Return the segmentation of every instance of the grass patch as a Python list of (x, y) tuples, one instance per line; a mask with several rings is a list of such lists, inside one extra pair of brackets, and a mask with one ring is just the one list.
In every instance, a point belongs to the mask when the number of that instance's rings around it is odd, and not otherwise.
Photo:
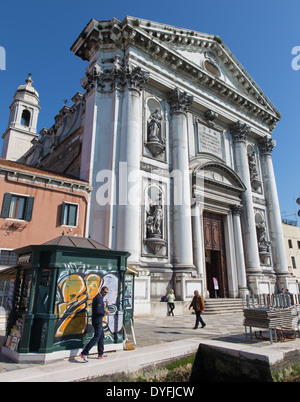
[(125, 373), (121, 374), (121, 373), (115, 375), (109, 376), (104, 376), (92, 378), (85, 381), (84, 382), (153, 382), (189, 382), (194, 362), (196, 355), (191, 355), (173, 361), (166, 364), (161, 364), (153, 366), (150, 366), (142, 370), (129, 374)]

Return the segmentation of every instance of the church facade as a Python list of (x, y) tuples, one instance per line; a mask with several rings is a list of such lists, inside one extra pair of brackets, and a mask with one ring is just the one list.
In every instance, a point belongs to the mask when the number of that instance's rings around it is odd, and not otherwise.
[(246, 294), (272, 293), (281, 288), (296, 289), (288, 270), (275, 177), (272, 162), (272, 151), (275, 145), (272, 132), (280, 118), (280, 114), (219, 37), (127, 16), (122, 22), (116, 19), (109, 21), (91, 20), (71, 47), (73, 53), (89, 63), (81, 83), (85, 93), (78, 93), (72, 98), (73, 106), (65, 105), (55, 118), (53, 127), (41, 131), (39, 138), (34, 138), (30, 149), (17, 161), (74, 175), (89, 182), (93, 188), (88, 213), (89, 219), (88, 230), (89, 236), (111, 249), (130, 251), (129, 263), (138, 269), (140, 276), (136, 279), (135, 300), (137, 311), (146, 311), (151, 301), (158, 301), (169, 289), (174, 288), (177, 300), (188, 300), (197, 288), (204, 297), (240, 297)]

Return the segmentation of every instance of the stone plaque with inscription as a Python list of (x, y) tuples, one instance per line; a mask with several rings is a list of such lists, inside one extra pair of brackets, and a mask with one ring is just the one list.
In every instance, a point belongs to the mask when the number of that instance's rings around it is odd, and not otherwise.
[(221, 135), (220, 131), (218, 131), (212, 128), (206, 126), (198, 122), (197, 127), (198, 125), (198, 136), (199, 152), (207, 152), (219, 157), (222, 158)]

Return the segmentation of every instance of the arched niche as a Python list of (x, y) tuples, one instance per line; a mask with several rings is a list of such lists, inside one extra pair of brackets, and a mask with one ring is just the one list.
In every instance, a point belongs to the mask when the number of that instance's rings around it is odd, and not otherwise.
[(146, 149), (150, 157), (160, 159), (164, 159), (165, 147), (164, 117), (164, 114), (161, 105), (159, 101), (153, 97), (151, 97), (146, 100), (146, 109), (145, 113), (146, 121), (145, 138), (144, 140)]
[(166, 214), (165, 199), (164, 194), (162, 189), (159, 185), (155, 184), (151, 184), (145, 188), (145, 192), (144, 227), (144, 244), (146, 248), (146, 254), (156, 256), (163, 256), (166, 251)]

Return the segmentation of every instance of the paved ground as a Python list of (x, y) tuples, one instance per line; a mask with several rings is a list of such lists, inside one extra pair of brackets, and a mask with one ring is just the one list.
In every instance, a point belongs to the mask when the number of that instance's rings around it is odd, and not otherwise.
[[(152, 318), (137, 318), (134, 323), (136, 342), (136, 349), (147, 346), (176, 341), (193, 337), (199, 337), (199, 339), (208, 339), (217, 337), (223, 334), (244, 334), (243, 317), (243, 313), (236, 313), (232, 314), (208, 315), (202, 315), (207, 325), (203, 329), (199, 327), (197, 330), (193, 330), (195, 318), (194, 314), (182, 316), (172, 316)], [(0, 355), (0, 372), (10, 371), (35, 366), (35, 364), (19, 363), (12, 362)], [(4, 323), (0, 328), (0, 346), (2, 343), (4, 332)], [(129, 335), (129, 340), (133, 343), (132, 339)]]
[[(225, 342), (227, 348), (239, 348), (261, 354), (280, 353), (295, 347), (300, 349), (300, 339), (283, 343), (278, 342), (271, 345), (269, 341), (246, 338), (243, 323), (243, 313), (211, 315), (202, 315), (207, 327), (193, 330), (195, 315), (191, 314), (182, 316), (149, 318), (135, 318), (135, 333), (137, 345), (133, 351), (109, 353), (105, 361), (107, 365), (91, 356), (89, 364), (72, 364), (81, 362), (81, 358), (50, 363), (45, 365), (37, 364), (13, 363), (0, 355), (0, 381), (27, 381), (31, 379), (35, 381), (70, 381), (74, 378), (80, 378), (80, 372), (85, 371), (88, 377), (103, 372), (107, 373), (108, 366), (113, 374), (123, 363), (125, 371), (130, 366), (130, 370), (138, 369), (139, 365), (147, 363), (154, 364), (162, 355), (174, 357), (190, 353), (196, 353), (199, 343), (207, 341), (216, 342)], [(2, 344), (4, 329), (0, 323), (0, 345)], [(71, 372), (75, 373), (73, 378)]]
[(192, 314), (181, 316), (172, 316), (152, 318), (140, 318), (135, 320), (135, 332), (137, 344), (139, 346), (145, 346), (168, 342), (177, 341), (183, 339), (187, 339), (191, 337), (199, 336), (199, 339), (209, 339), (226, 334), (245, 334), (243, 323), (243, 312), (239, 313), (214, 315), (203, 315), (203, 318), (206, 323), (206, 327), (202, 329), (200, 326), (197, 330), (193, 330), (196, 315)]

